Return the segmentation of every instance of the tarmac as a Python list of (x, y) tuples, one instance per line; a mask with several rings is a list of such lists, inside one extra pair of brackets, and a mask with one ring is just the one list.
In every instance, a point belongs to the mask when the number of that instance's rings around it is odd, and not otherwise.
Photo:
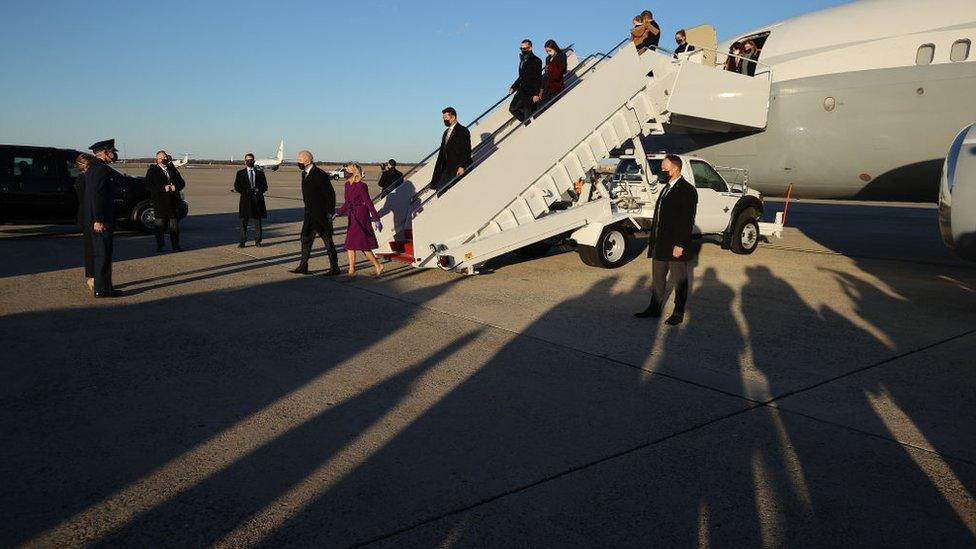
[[(154, 546), (477, 547), (976, 546), (976, 265), (956, 260), (940, 243), (934, 204), (791, 203), (784, 236), (743, 257), (704, 241), (692, 263), (693, 283), (685, 324), (677, 328), (631, 316), (649, 302), (649, 262), (635, 245), (632, 261), (616, 271), (586, 267), (571, 250), (555, 250), (543, 259), (499, 258), (474, 277), (389, 263), (382, 279), (373, 279), (365, 261), (357, 278), (322, 277), (328, 262), (317, 242), (310, 277), (288, 273), (297, 263), (302, 206), (298, 173), (293, 167), (271, 173), (264, 247), (238, 248), (237, 194), (232, 194), (233, 169), (183, 168), (191, 214), (182, 224), (185, 252), (156, 254), (153, 236), (131, 232), (117, 235), (114, 279), (126, 298), (94, 301), (84, 286), (81, 239), (73, 227), (0, 227), (0, 487), (0, 547)], [(784, 204), (767, 201), (768, 218)]]

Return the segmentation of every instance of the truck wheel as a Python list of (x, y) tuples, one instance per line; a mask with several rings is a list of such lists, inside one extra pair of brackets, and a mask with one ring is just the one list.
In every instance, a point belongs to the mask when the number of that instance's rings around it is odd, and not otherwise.
[(153, 232), (155, 229), (155, 210), (151, 201), (147, 200), (139, 203), (133, 208), (130, 218), (130, 220), (136, 228), (145, 232)]
[(624, 260), (629, 243), (632, 238), (629, 234), (617, 227), (605, 227), (595, 247), (581, 245), (576, 248), (583, 263), (590, 266), (614, 269), (626, 264)]
[(742, 255), (748, 255), (754, 252), (758, 246), (760, 235), (760, 231), (755, 211), (751, 209), (742, 212), (738, 217), (734, 225), (733, 232), (731, 236), (731, 249), (734, 253)]

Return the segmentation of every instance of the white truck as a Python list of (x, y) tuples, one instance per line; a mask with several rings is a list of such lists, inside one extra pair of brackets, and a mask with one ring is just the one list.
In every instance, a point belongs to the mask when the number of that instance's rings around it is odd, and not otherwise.
[[(553, 245), (573, 244), (585, 264), (605, 268), (616, 268), (623, 265), (628, 247), (635, 234), (650, 228), (661, 184), (658, 180), (665, 153), (647, 154), (644, 163), (628, 149), (629, 154), (621, 155), (615, 173), (602, 177), (592, 174), (580, 187), (580, 193), (572, 193), (571, 200), (557, 205), (560, 211), (570, 212), (574, 208), (600, 201), (608, 201), (607, 215), (591, 220), (576, 230), (520, 248), (515, 252), (524, 255), (543, 255)], [(739, 254), (751, 254), (758, 246), (761, 236), (781, 238), (782, 226), (780, 215), (774, 223), (761, 223), (764, 204), (759, 192), (748, 188), (748, 172), (740, 169), (715, 167), (700, 157), (679, 155), (683, 163), (682, 176), (697, 189), (698, 203), (694, 232), (696, 236), (711, 235), (719, 238), (723, 247)], [(722, 176), (720, 172), (726, 172), (731, 182)]]

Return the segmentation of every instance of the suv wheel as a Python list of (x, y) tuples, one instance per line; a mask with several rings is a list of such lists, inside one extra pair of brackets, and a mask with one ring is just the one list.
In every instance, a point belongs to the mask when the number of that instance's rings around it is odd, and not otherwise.
[(629, 234), (618, 227), (611, 226), (604, 229), (596, 245), (592, 247), (583, 245), (577, 247), (578, 254), (585, 265), (613, 269), (620, 267), (626, 263), (625, 259), (628, 247), (632, 238)]
[(760, 235), (760, 231), (755, 211), (751, 209), (747, 209), (739, 215), (734, 225), (731, 241), (731, 249), (735, 254), (746, 255), (753, 253), (758, 246)]
[(146, 232), (153, 232), (155, 229), (155, 212), (154, 207), (151, 201), (147, 200), (136, 205), (133, 209), (131, 217), (132, 223), (139, 229)]

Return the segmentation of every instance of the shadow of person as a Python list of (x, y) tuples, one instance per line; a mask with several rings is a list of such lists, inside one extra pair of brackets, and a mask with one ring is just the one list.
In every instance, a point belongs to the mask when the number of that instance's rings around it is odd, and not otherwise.
[[(796, 532), (810, 532), (810, 516), (828, 516), (838, 513), (838, 498), (864, 502), (861, 506), (841, 505), (851, 518), (842, 533), (834, 528), (815, 530), (816, 536), (802, 538), (810, 542), (831, 544), (858, 539), (877, 539), (878, 523), (885, 522), (886, 543), (922, 542), (926, 539), (954, 540), (973, 539), (938, 485), (934, 484), (912, 448), (884, 443), (852, 431), (843, 417), (829, 426), (811, 419), (830, 407), (842, 406), (846, 415), (870, 418), (877, 424), (868, 429), (886, 438), (897, 439), (896, 434), (887, 430), (867, 390), (845, 391), (840, 402), (822, 396), (811, 406), (799, 407), (792, 403), (817, 386), (843, 378), (893, 354), (880, 331), (871, 333), (841, 312), (838, 303), (812, 308), (789, 283), (765, 267), (748, 267), (748, 284), (742, 289), (742, 310), (752, 366), (745, 377), (756, 387), (766, 386), (765, 398), (777, 399), (777, 408), (765, 406), (755, 411), (765, 422), (758, 427), (777, 443), (752, 449), (762, 457), (764, 493), (779, 503), (777, 528), (785, 540), (796, 539)], [(891, 504), (904, 498), (910, 492), (912, 500), (906, 513), (924, 515), (931, 523), (924, 533), (874, 513), (872, 505)], [(823, 449), (833, 438), (845, 441), (833, 448), (844, 457), (842, 463)], [(878, 301), (879, 297), (869, 292), (860, 297)], [(803, 338), (790, 337), (802, 330)], [(879, 461), (884, 464), (883, 472), (877, 469)], [(801, 409), (803, 415), (790, 412)]]
[[(473, 337), (463, 333), (451, 340), (450, 329), (438, 331), (447, 339), (442, 349), (399, 350), (396, 342), (419, 336), (413, 307), (348, 286), (306, 277), (230, 290), (207, 291), (110, 308), (86, 307), (11, 314), (0, 317), (7, 359), (0, 371), (0, 403), (5, 409), (0, 425), (4, 438), (4, 467), (0, 468), (0, 507), (9, 521), (0, 530), (0, 544), (13, 545), (43, 538), (58, 546), (71, 540), (97, 541), (143, 514), (162, 506), (239, 462), (262, 466), (246, 467), (248, 482), (267, 483), (271, 491), (328, 444), (339, 448), (355, 435), (355, 416), (382, 415), (382, 402), (391, 405), (429, 365), (422, 359), (439, 360)], [(219, 530), (228, 518), (216, 508), (192, 516), (167, 507), (173, 521), (132, 535), (157, 541)], [(220, 485), (207, 502), (223, 500), (235, 510), (246, 510), (267, 493), (245, 483), (232, 486)], [(319, 429), (300, 430), (335, 406), (347, 424), (330, 435)], [(250, 457), (264, 447), (276, 448), (272, 462)], [(400, 368), (400, 359), (415, 356), (417, 368)], [(391, 379), (370, 393), (377, 376)], [(292, 436), (275, 445), (290, 424)], [(290, 453), (290, 464), (274, 460)], [(57, 334), (57, 345), (51, 345), (50, 334)], [(325, 283), (327, 292), (313, 291)], [(243, 497), (253, 489), (255, 499)]]

